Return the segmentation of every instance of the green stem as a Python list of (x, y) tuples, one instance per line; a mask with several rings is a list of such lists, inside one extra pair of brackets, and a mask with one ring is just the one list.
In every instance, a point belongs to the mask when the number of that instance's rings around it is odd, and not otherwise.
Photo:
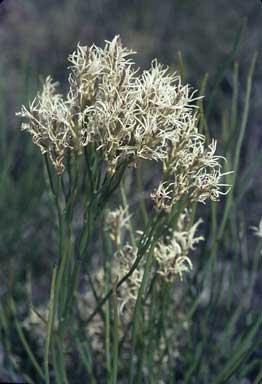
[(232, 178), (232, 191), (228, 194), (225, 206), (223, 218), (218, 232), (218, 239), (221, 239), (230, 213), (230, 208), (233, 203), (233, 194), (237, 176), (240, 158), (240, 152), (247, 124), (248, 115), (249, 111), (249, 107), (252, 84), (253, 75), (257, 58), (257, 51), (253, 56), (247, 78), (246, 93), (244, 107), (241, 124), (240, 131), (236, 145), (236, 149), (235, 153), (233, 166), (234, 172)]
[(138, 164), (136, 171), (136, 182), (138, 190), (138, 192), (141, 196), (141, 198), (139, 200), (139, 204), (141, 212), (145, 226), (148, 221), (148, 215), (146, 207), (145, 200), (142, 196), (144, 193), (144, 191), (142, 179), (142, 173), (141, 164)]
[(55, 285), (57, 268), (55, 265), (52, 276), (51, 289), (50, 299), (49, 308), (48, 323), (47, 332), (47, 336), (45, 346), (44, 362), (46, 383), (49, 384), (50, 380), (49, 373), (49, 353), (51, 340), (52, 338), (54, 321), (55, 309)]
[(129, 372), (129, 383), (133, 383), (133, 376), (134, 372), (133, 369), (133, 365), (135, 354), (136, 343), (139, 318), (141, 308), (140, 303), (141, 305), (142, 298), (148, 279), (153, 259), (153, 256), (154, 242), (152, 242), (149, 252), (147, 256), (145, 268), (143, 276), (141, 285), (139, 289), (137, 298), (134, 311), (134, 317), (132, 331), (132, 340), (130, 357), (129, 364), (130, 371)]
[(118, 332), (119, 323), (119, 319), (117, 301), (116, 287), (116, 283), (114, 283), (113, 286), (113, 295), (112, 293), (113, 301), (113, 305), (114, 321), (114, 325), (113, 330), (114, 328), (113, 337), (113, 358), (112, 379), (112, 384), (117, 384), (118, 361), (118, 349), (119, 345), (118, 341), (119, 337)]
[[(127, 212), (127, 214), (129, 213), (128, 210), (128, 203), (126, 195), (125, 188), (122, 182), (120, 185), (120, 188), (121, 196), (124, 208)], [(134, 233), (134, 230), (130, 216), (128, 222), (130, 236), (131, 242), (133, 247), (136, 247), (136, 241)]]

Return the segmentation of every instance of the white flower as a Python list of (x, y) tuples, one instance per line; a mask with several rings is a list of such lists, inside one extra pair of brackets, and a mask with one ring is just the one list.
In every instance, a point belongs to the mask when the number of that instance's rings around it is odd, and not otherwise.
[(58, 84), (52, 81), (51, 77), (47, 77), (42, 90), (32, 102), (28, 110), (24, 106), (19, 114), (19, 115), (28, 120), (22, 124), (22, 129), (27, 131), (32, 135), (33, 141), (37, 146), (39, 146), (42, 153), (48, 153), (51, 160), (56, 168), (58, 173), (62, 173), (64, 169), (63, 160), (66, 148), (71, 147), (72, 145), (72, 134), (73, 126), (71, 113), (68, 105), (64, 101), (62, 96), (56, 92), (57, 86)]
[(155, 191), (151, 193), (151, 197), (156, 207), (159, 208), (163, 209), (168, 212), (172, 206), (172, 201), (173, 203), (172, 196), (172, 192), (173, 192), (172, 188), (173, 184), (169, 184), (166, 182), (161, 182), (158, 187)]

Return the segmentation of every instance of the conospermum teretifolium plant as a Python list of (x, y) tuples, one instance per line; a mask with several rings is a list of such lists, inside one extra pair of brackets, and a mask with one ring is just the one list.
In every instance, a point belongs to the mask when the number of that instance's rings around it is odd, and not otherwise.
[[(142, 71), (137, 68), (131, 58), (134, 53), (123, 46), (118, 36), (107, 42), (104, 48), (79, 46), (69, 57), (69, 87), (67, 95), (58, 93), (58, 85), (49, 76), (44, 83), (43, 88), (27, 109), (24, 105), (19, 115), (23, 118), (22, 129), (30, 133), (34, 142), (44, 155), (46, 171), (58, 216), (59, 252), (58, 266), (54, 269), (51, 300), (49, 306), (48, 324), (45, 328), (47, 336), (44, 370), (45, 381), (49, 380), (51, 359), (55, 367), (54, 352), (49, 360), (49, 351), (56, 351), (64, 359), (63, 345), (71, 338), (70, 349), (77, 348), (82, 358), (84, 353), (81, 344), (84, 339), (94, 353), (88, 376), (103, 374), (115, 382), (118, 368), (121, 376), (136, 380), (136, 375), (146, 376), (159, 370), (168, 374), (167, 367), (171, 368), (179, 351), (173, 315), (177, 304), (173, 290), (174, 284), (193, 268), (190, 254), (203, 239), (198, 230), (200, 220), (193, 221), (196, 204), (219, 199), (229, 188), (223, 181), (222, 158), (216, 155), (216, 140), (207, 143), (205, 136), (198, 131), (198, 110), (196, 103), (198, 97), (189, 85), (182, 84), (180, 76), (154, 60), (149, 69)], [(162, 165), (162, 180), (151, 193), (151, 204), (144, 205), (144, 219), (137, 224), (137, 212), (130, 212), (130, 205), (124, 196), (123, 205), (109, 213), (112, 196), (126, 195), (122, 188), (127, 168), (133, 167), (135, 173), (148, 160)], [(100, 237), (106, 244), (96, 252), (90, 246), (98, 238), (95, 228), (100, 229)], [(85, 289), (78, 284), (80, 276), (86, 277)], [(92, 268), (91, 257), (96, 258), (96, 269)], [(97, 263), (98, 253), (104, 253)]]

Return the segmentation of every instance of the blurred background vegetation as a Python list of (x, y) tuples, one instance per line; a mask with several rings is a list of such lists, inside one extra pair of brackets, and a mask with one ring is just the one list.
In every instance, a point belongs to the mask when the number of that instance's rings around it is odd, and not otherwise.
[[(186, 80), (199, 89), (206, 78), (204, 106), (209, 131), (218, 141), (218, 151), (230, 158), (228, 167), (232, 169), (236, 158), (236, 143), (241, 142), (236, 179), (229, 212), (224, 225), (222, 237), (214, 250), (212, 237), (224, 216), (225, 202), (217, 206), (205, 207), (199, 214), (206, 217), (206, 245), (195, 261), (195, 273), (187, 282), (184, 294), (187, 299), (184, 306), (191, 321), (183, 357), (177, 363), (177, 381), (189, 383), (209, 383), (213, 371), (222, 375), (217, 382), (248, 383), (262, 383), (261, 371), (262, 351), (260, 338), (253, 339), (262, 327), (258, 320), (262, 310), (261, 260), (260, 247), (249, 226), (257, 225), (262, 215), (261, 134), (262, 67), (261, 63), (262, 33), (262, 5), (260, 1), (230, 0), (211, 1), (207, 0), (117, 0), (38, 0), (6, 0), (0, 6), (0, 197), (0, 309), (1, 313), (0, 362), (0, 382), (6, 380), (20, 382), (26, 372), (30, 372), (31, 368), (12, 322), (11, 310), (8, 305), (8, 297), (15, 296), (19, 313), (23, 314), (29, 281), (32, 286), (33, 304), (40, 303), (48, 297), (50, 269), (56, 258), (55, 224), (42, 168), (42, 160), (29, 137), (19, 131), (19, 122), (15, 115), (22, 104), (33, 98), (43, 77), (50, 74), (64, 86), (67, 75), (65, 58), (75, 49), (77, 43), (103, 45), (104, 40), (120, 34), (124, 44), (138, 52), (136, 61), (143, 69), (156, 57), (162, 62), (181, 72)], [(251, 99), (247, 100), (247, 79), (254, 51), (258, 51), (258, 57), (253, 76)], [(234, 352), (233, 366), (241, 367), (233, 376), (228, 373), (232, 367), (226, 365)], [(249, 104), (248, 116), (242, 113)]]

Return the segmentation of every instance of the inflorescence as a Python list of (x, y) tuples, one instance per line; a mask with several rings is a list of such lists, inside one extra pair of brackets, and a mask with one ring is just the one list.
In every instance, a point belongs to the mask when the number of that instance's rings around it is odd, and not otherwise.
[[(180, 76), (153, 60), (149, 70), (139, 71), (130, 57), (134, 52), (124, 47), (117, 35), (112, 41), (107, 41), (103, 49), (93, 45), (89, 47), (78, 45), (77, 49), (69, 57), (69, 89), (67, 95), (63, 96), (57, 92), (58, 84), (53, 82), (51, 77), (47, 77), (42, 90), (33, 101), (28, 109), (23, 106), (19, 114), (24, 120), (21, 128), (31, 133), (34, 143), (40, 148), (41, 152), (47, 154), (59, 176), (65, 171), (65, 157), (68, 152), (73, 152), (76, 157), (83, 153), (83, 148), (91, 144), (104, 161), (108, 173), (112, 176), (119, 164), (135, 165), (140, 160), (154, 160), (162, 163), (163, 171), (163, 179), (158, 186), (151, 194), (152, 201), (157, 209), (170, 212), (175, 204), (186, 199), (189, 205), (198, 202), (204, 203), (207, 199), (218, 200), (220, 196), (228, 192), (229, 186), (223, 183), (223, 176), (221, 162), (222, 157), (216, 155), (216, 140), (206, 143), (206, 137), (198, 131), (198, 109), (195, 102), (198, 98), (189, 85), (183, 85)], [(164, 276), (168, 280), (173, 280), (176, 275), (182, 276), (183, 272), (193, 268), (188, 254), (203, 237), (194, 237), (199, 222), (188, 228), (186, 223), (188, 212), (181, 212), (176, 229), (155, 247), (155, 258), (158, 264), (158, 274)], [(124, 209), (121, 208), (107, 217), (107, 223), (110, 228), (110, 237), (115, 243), (120, 263), (119, 271), (128, 271), (138, 250), (128, 244), (121, 248), (121, 231), (124, 226), (127, 230), (129, 220)], [(135, 278), (140, 279), (142, 272), (136, 270), (133, 276), (134, 287), (139, 286), (139, 282), (134, 282)]]
[(70, 66), (69, 83), (69, 91), (65, 97), (57, 92), (58, 84), (52, 81), (51, 77), (47, 77), (42, 92), (37, 95), (27, 110), (24, 106), (19, 114), (24, 120), (21, 127), (31, 134), (34, 142), (42, 152), (48, 154), (58, 174), (62, 174), (65, 168), (65, 158), (67, 151), (72, 151), (77, 155), (81, 155), (84, 148), (91, 142), (104, 159), (108, 172), (113, 174), (120, 163), (125, 162), (130, 165), (135, 165), (139, 159), (162, 161), (165, 173), (173, 182), (163, 183), (153, 192), (152, 197), (157, 207), (169, 210), (181, 196), (186, 194), (190, 200), (203, 202), (207, 199), (217, 200), (220, 194), (226, 193), (228, 186), (222, 183), (223, 175), (221, 171), (220, 157), (215, 155), (216, 144), (214, 140), (207, 146), (205, 137), (199, 132), (197, 127), (198, 115), (196, 91), (188, 85), (183, 85), (180, 76), (169, 71), (154, 59), (149, 70), (139, 71), (130, 57), (134, 52), (124, 47), (117, 35), (111, 42), (107, 41), (104, 48), (80, 46), (69, 57)]

